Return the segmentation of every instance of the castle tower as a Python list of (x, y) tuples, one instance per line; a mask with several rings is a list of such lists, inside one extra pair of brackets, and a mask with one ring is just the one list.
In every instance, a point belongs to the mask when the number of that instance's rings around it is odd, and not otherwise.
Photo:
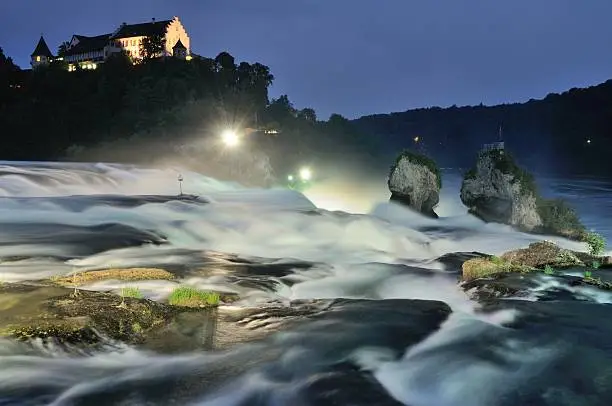
[(184, 59), (183, 60), (187, 58), (187, 49), (183, 44), (180, 39), (179, 39), (172, 49), (173, 49), (173, 56), (180, 59)]
[(34, 51), (31, 55), (31, 64), (32, 68), (36, 68), (40, 66), (47, 66), (51, 62), (52, 62), (54, 57), (44, 39), (42, 35), (41, 36), (38, 43)]

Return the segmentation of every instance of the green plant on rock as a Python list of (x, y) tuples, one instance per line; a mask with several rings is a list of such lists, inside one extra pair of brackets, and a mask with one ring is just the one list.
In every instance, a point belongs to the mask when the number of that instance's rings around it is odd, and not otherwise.
[(544, 269), (544, 273), (548, 275), (554, 275), (555, 272), (551, 265), (546, 265)]
[(127, 297), (139, 299), (143, 299), (144, 297), (143, 295), (138, 287), (123, 287), (121, 290), (121, 295), (123, 298)]
[(601, 235), (593, 232), (589, 232), (585, 234), (583, 241), (586, 242), (589, 248), (589, 252), (591, 255), (598, 256), (603, 254), (606, 244), (605, 238)]
[(220, 300), (220, 293), (200, 290), (187, 286), (183, 286), (175, 289), (168, 298), (168, 303), (171, 305), (189, 307), (193, 307), (214, 306), (219, 304)]
[(590, 279), (591, 277), (592, 279), (592, 272), (589, 270), (585, 270), (584, 273), (584, 278)]
[(404, 150), (397, 158), (390, 170), (390, 175), (394, 172), (397, 166), (402, 159), (406, 158), (413, 163), (422, 165), (426, 167), (436, 176), (437, 180), (437, 184), (440, 189), (442, 186), (442, 178), (440, 170), (438, 166), (434, 160), (424, 155), (408, 150)]
[(141, 299), (144, 297), (140, 291), (139, 288), (135, 287), (122, 287), (120, 291), (120, 293), (122, 300), (120, 304), (116, 307), (125, 309), (127, 306), (125, 302), (125, 298), (128, 297), (139, 299)]
[(492, 256), (488, 259), (492, 262), (497, 265), (503, 265), (507, 262), (501, 258), (497, 256)]
[(536, 201), (538, 214), (542, 220), (543, 226), (547, 231), (561, 232), (563, 234), (578, 236), (584, 234), (585, 228), (581, 222), (575, 210), (564, 201), (560, 199), (544, 199), (538, 196)]

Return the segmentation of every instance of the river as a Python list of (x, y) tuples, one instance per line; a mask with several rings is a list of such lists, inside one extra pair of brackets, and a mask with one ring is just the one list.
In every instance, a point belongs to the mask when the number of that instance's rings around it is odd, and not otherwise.
[[(201, 203), (166, 197), (178, 194), (177, 170), (103, 164), (16, 163), (0, 162), (0, 273), (3, 283), (51, 278), (74, 271), (106, 267), (156, 266), (175, 270), (208, 267), (207, 273), (185, 273), (179, 282), (200, 288), (236, 292), (241, 300), (218, 309), (227, 318), (247, 308), (254, 311), (234, 319), (233, 329), (266, 330), (265, 338), (237, 344), (165, 353), (114, 343), (100, 350), (84, 352), (64, 347), (0, 341), (0, 405), (305, 405), (507, 406), (517, 404), (550, 405), (612, 405), (612, 348), (608, 323), (612, 294), (543, 283), (534, 287), (532, 298), (514, 298), (496, 312), (483, 312), (457, 285), (457, 278), (438, 258), (448, 253), (474, 251), (499, 254), (541, 239), (497, 224), (485, 224), (467, 214), (458, 197), (460, 175), (445, 171), (437, 220), (425, 218), (386, 202), (385, 180), (373, 185), (323, 183), (302, 194), (284, 189), (251, 189), (182, 171), (184, 192), (199, 195)], [(568, 180), (545, 178), (538, 180), (545, 195), (567, 198), (588, 227), (612, 239), (611, 196), (612, 184), (590, 179)], [(164, 300), (178, 282), (172, 281), (129, 282), (153, 300)], [(573, 299), (560, 303), (538, 300), (545, 290), (571, 290)], [(90, 284), (87, 289), (115, 292), (126, 285), (109, 281)], [(583, 244), (550, 238), (567, 248), (584, 249)], [(528, 318), (535, 313), (547, 315), (541, 321)]]

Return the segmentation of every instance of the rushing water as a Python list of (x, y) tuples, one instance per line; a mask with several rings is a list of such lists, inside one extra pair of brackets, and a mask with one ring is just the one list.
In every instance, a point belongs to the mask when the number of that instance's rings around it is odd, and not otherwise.
[[(512, 405), (527, 399), (535, 405), (612, 405), (612, 375), (606, 367), (612, 357), (607, 326), (609, 294), (571, 288), (581, 301), (557, 304), (524, 298), (495, 312), (482, 312), (457, 285), (456, 273), (435, 259), (452, 252), (478, 251), (497, 254), (541, 239), (468, 216), (458, 197), (459, 175), (446, 173), (437, 220), (424, 218), (387, 202), (383, 187), (320, 185), (302, 195), (294, 191), (250, 189), (185, 172), (183, 190), (200, 198), (176, 200), (178, 171), (98, 164), (66, 164), (2, 163), (0, 167), (0, 253), (0, 279), (7, 282), (41, 279), (81, 270), (109, 267), (158, 266), (178, 272), (184, 284), (240, 294), (241, 301), (220, 309), (223, 315), (254, 308), (249, 317), (236, 317), (236, 325), (273, 331), (267, 338), (214, 350), (190, 350), (169, 355), (118, 344), (87, 355), (65, 349), (0, 341), (0, 405), (372, 405), (463, 406)], [(546, 194), (562, 196), (574, 204), (588, 226), (612, 238), (612, 222), (607, 217), (611, 185), (597, 181), (544, 179), (541, 186)], [(150, 298), (163, 301), (177, 281), (130, 282)], [(116, 290), (127, 284), (110, 281), (88, 285), (89, 290)], [(359, 197), (359, 215), (324, 210), (347, 207)], [(584, 249), (582, 244), (549, 238), (574, 249)], [(447, 319), (444, 305), (412, 298), (445, 302), (453, 312)], [(547, 316), (532, 322), (524, 321), (531, 312)], [(315, 309), (303, 310), (300, 305), (316, 298)], [(543, 282), (538, 291), (559, 288)], [(282, 307), (296, 312), (280, 314)], [(207, 272), (191, 273), (196, 267)]]

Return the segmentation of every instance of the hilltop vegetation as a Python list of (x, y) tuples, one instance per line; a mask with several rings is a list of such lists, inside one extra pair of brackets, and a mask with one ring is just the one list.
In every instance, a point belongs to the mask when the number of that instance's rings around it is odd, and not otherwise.
[(612, 161), (606, 158), (607, 151), (612, 145), (612, 140), (609, 136), (612, 132), (612, 80), (584, 89), (572, 89), (561, 94), (550, 94), (541, 100), (531, 100), (525, 103), (508, 104), (495, 106), (452, 107), (446, 108), (433, 107), (386, 114), (370, 115), (354, 121), (363, 131), (374, 134), (386, 140), (396, 149), (415, 147), (413, 137), (419, 137), (419, 147), (424, 150), (443, 166), (466, 167), (471, 165), (474, 153), (485, 143), (497, 141), (499, 126), (503, 126), (503, 138), (507, 146), (523, 164), (527, 164), (531, 169), (561, 173), (591, 173), (612, 174)]
[[(320, 159), (332, 159), (356, 153), (366, 156), (371, 153), (364, 135), (359, 133), (351, 122), (336, 113), (326, 121), (320, 121), (312, 108), (296, 109), (286, 95), (269, 101), (268, 90), (274, 79), (268, 67), (259, 63), (236, 62), (230, 54), (223, 52), (214, 58), (196, 57), (189, 61), (171, 58), (145, 60), (134, 66), (126, 55), (118, 54), (92, 70), (78, 70), (70, 73), (60, 62), (30, 71), (21, 71), (0, 51), (0, 71), (7, 72), (0, 86), (0, 127), (4, 134), (10, 134), (11, 142), (4, 144), (0, 154), (0, 160), (43, 160), (62, 159), (66, 152), (122, 140), (154, 142), (164, 145), (180, 143), (182, 139), (217, 137), (223, 128), (275, 129), (280, 132), (275, 136), (258, 137), (255, 145), (269, 154), (275, 166), (281, 168), (306, 156), (316, 156)], [(97, 158), (115, 161), (123, 159), (115, 154)], [(154, 157), (143, 151), (143, 158), (150, 162)], [(139, 157), (131, 155), (128, 159), (137, 161)], [(166, 153), (170, 148), (159, 148)]]

